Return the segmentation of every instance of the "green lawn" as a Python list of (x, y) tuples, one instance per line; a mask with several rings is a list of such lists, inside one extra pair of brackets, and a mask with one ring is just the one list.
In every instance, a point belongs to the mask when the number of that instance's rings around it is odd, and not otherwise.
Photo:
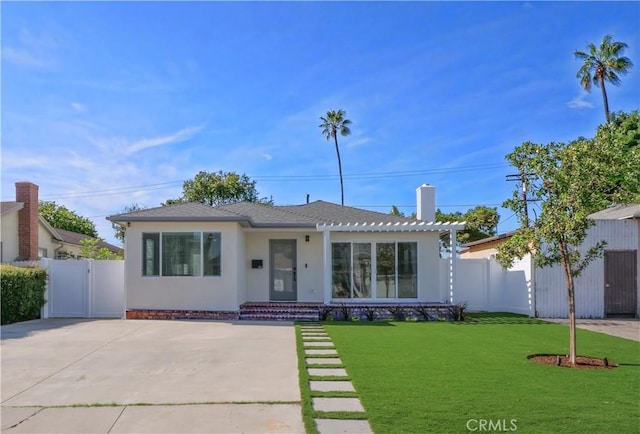
[(435, 433), (481, 431), (480, 419), (499, 425), (503, 431), (514, 430), (530, 433), (640, 433), (640, 343), (578, 329), (578, 354), (606, 358), (620, 364), (619, 368), (607, 370), (582, 370), (540, 365), (527, 360), (526, 356), (535, 353), (568, 353), (568, 327), (507, 314), (481, 315), (475, 323), (450, 323), (444, 322), (408, 323), (327, 322), (323, 323), (335, 345), (360, 398), (375, 433)]

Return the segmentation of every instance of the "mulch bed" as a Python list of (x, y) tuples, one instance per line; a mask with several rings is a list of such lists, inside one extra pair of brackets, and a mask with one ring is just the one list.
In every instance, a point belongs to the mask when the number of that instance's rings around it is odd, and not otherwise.
[(570, 368), (583, 369), (610, 369), (618, 367), (618, 364), (608, 360), (593, 357), (579, 356), (576, 357), (576, 365), (572, 365), (569, 357), (565, 355), (549, 354), (535, 354), (527, 357), (528, 359), (537, 363)]

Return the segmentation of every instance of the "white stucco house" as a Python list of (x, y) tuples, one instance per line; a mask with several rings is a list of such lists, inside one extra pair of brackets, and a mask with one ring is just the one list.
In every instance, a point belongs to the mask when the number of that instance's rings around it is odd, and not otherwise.
[(242, 305), (248, 302), (277, 303), (413, 303), (442, 302), (455, 288), (455, 256), (450, 259), (448, 287), (443, 291), (440, 283), (439, 232), (449, 231), (455, 240), (456, 231), (464, 228), (464, 223), (435, 223), (435, 187), (424, 185), (417, 189), (417, 220), (320, 201), (291, 206), (275, 206), (244, 202), (212, 207), (197, 203), (186, 203), (109, 216), (108, 220), (126, 228), (125, 245), (126, 318), (192, 317), (236, 319)]

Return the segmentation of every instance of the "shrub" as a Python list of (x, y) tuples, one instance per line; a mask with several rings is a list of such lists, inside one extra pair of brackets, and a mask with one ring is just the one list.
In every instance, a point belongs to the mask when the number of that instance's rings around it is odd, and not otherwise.
[(319, 315), (319, 319), (322, 321), (327, 321), (330, 317), (333, 310), (333, 307), (328, 305), (323, 305), (318, 308)]
[(350, 318), (351, 314), (351, 310), (349, 306), (344, 303), (342, 303), (334, 309), (335, 314), (333, 316), (334, 319), (339, 320), (348, 321)]
[(2, 301), (1, 310), (1, 325), (40, 318), (40, 310), (46, 301), (44, 297), (47, 279), (47, 274), (45, 270), (38, 268), (23, 268), (6, 265), (0, 265), (0, 296)]
[(394, 321), (404, 321), (406, 317), (405, 308), (402, 306), (393, 306), (389, 308), (388, 309), (388, 310)]
[(454, 321), (465, 321), (466, 319), (466, 303), (458, 303), (455, 305), (447, 308), (451, 316)]

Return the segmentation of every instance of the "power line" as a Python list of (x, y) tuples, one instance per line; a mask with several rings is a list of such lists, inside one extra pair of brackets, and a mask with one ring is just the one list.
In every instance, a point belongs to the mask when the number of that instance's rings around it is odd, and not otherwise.
[[(503, 167), (507, 167), (509, 164), (483, 164), (479, 165), (462, 166), (455, 168), (437, 168), (420, 170), (402, 171), (378, 172), (359, 173), (342, 175), (344, 179), (350, 179), (354, 180), (369, 179), (406, 177), (422, 175), (435, 175), (440, 174), (492, 170)], [(41, 199), (49, 199), (76, 198), (98, 196), (105, 196), (148, 191), (159, 190), (173, 187), (184, 184), (184, 180), (175, 180), (166, 182), (99, 190), (89, 190), (71, 193), (54, 193), (41, 196)], [(340, 175), (259, 175), (252, 178), (253, 180), (267, 182), (275, 182), (326, 181), (338, 179)]]

